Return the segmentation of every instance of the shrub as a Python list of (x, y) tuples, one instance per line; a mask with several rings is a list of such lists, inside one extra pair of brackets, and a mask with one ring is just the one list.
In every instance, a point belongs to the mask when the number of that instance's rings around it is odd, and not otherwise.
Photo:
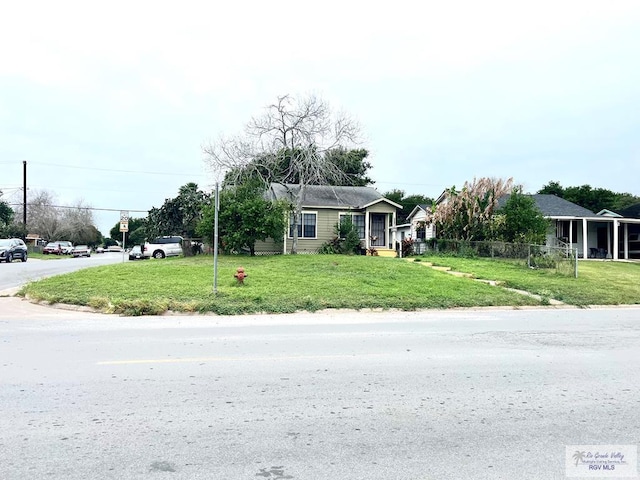
[(356, 254), (360, 253), (360, 240), (358, 232), (350, 217), (346, 216), (339, 222), (334, 225), (334, 232), (336, 236), (332, 239), (325, 243), (318, 249), (318, 253), (325, 254)]

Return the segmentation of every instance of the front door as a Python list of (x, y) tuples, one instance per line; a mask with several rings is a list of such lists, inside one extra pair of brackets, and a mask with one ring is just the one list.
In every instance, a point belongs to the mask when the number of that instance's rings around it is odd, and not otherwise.
[(385, 233), (386, 227), (385, 223), (386, 218), (386, 214), (377, 214), (373, 213), (371, 216), (371, 225), (370, 229), (371, 243), (372, 246), (379, 246), (381, 247), (386, 245)]
[(608, 247), (608, 228), (606, 227), (598, 227), (597, 230), (597, 245), (598, 249), (607, 249)]

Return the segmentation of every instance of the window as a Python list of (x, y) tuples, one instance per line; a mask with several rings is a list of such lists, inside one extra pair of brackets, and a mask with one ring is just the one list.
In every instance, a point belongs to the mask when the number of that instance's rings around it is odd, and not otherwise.
[[(316, 238), (316, 225), (317, 213), (307, 213), (305, 212), (298, 216), (298, 222), (297, 229), (299, 238)], [(293, 228), (294, 218), (292, 213), (290, 216), (289, 238), (293, 238)]]
[(351, 217), (352, 222), (356, 228), (360, 239), (365, 239), (365, 215), (360, 213), (356, 214), (339, 214), (340, 222), (341, 224), (344, 218)]

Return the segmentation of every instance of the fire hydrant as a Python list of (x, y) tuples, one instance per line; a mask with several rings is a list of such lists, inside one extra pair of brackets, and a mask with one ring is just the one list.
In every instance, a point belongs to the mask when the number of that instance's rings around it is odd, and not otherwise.
[(237, 280), (238, 284), (244, 284), (244, 279), (248, 276), (247, 272), (246, 274), (243, 267), (238, 267), (236, 272), (234, 276)]

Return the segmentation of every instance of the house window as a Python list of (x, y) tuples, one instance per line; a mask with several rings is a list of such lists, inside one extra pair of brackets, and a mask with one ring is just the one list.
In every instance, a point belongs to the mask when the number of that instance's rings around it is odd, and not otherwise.
[[(298, 223), (297, 228), (298, 234), (298, 238), (316, 238), (316, 233), (317, 213), (305, 213), (298, 215)], [(290, 216), (289, 234), (289, 238), (293, 238), (293, 230), (294, 218), (292, 213)]]
[(359, 214), (353, 213), (354, 214), (348, 213), (350, 214), (339, 214), (340, 222), (341, 224), (345, 218), (350, 217), (358, 233), (359, 239), (365, 239), (365, 215), (358, 213)]
[(424, 241), (426, 237), (426, 228), (424, 224), (419, 224), (416, 228), (416, 238), (419, 240)]

